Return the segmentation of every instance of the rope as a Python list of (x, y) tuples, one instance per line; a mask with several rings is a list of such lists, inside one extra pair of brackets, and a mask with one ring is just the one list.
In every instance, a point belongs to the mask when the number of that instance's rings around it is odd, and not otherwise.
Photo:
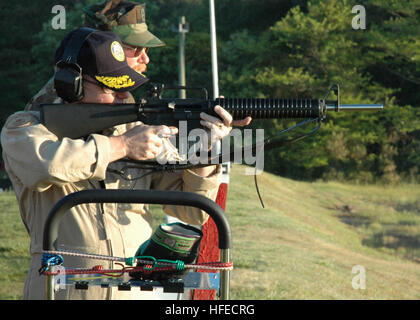
[[(106, 269), (104, 270), (102, 266), (96, 266), (90, 269), (86, 269), (81, 268), (75, 269), (65, 269), (64, 274), (66, 275), (93, 274), (99, 274), (111, 277), (121, 277), (124, 273), (133, 272), (141, 272), (145, 273), (158, 272), (164, 272), (179, 271), (176, 265), (169, 266), (163, 267), (156, 267), (152, 270), (150, 269), (151, 265), (148, 265), (136, 267), (127, 267), (117, 263), (123, 267), (120, 269)], [(186, 268), (195, 269), (224, 270), (233, 270), (233, 263), (222, 263), (214, 262), (212, 263), (203, 263), (195, 265), (186, 265)], [(54, 275), (63, 274), (60, 270), (56, 271), (46, 271), (42, 274), (47, 275)]]
[[(145, 256), (126, 258), (94, 254), (80, 253), (68, 251), (53, 251), (43, 251), (43, 266), (40, 270), (40, 274), (49, 275), (56, 275), (60, 274), (60, 270), (55, 272), (49, 271), (49, 266), (60, 264), (64, 261), (61, 256), (61, 255), (74, 256), (83, 258), (117, 262), (116, 264), (120, 265), (123, 269), (113, 269), (103, 270), (103, 266), (96, 266), (90, 269), (83, 268), (67, 269), (65, 270), (65, 274), (69, 275), (82, 274), (101, 274), (113, 277), (119, 277), (128, 272), (142, 272), (146, 273), (157, 272), (181, 271), (185, 269), (216, 270), (233, 270), (233, 262), (224, 263), (222, 262), (208, 262), (192, 264), (184, 264), (184, 262), (179, 260), (174, 261), (168, 260), (158, 259), (149, 256)], [(44, 261), (49, 261), (55, 257), (61, 257), (58, 261), (60, 263), (54, 264), (50, 263), (44, 267)], [(131, 267), (135, 262), (142, 264), (144, 266)], [(129, 268), (118, 262), (122, 262), (130, 266)]]
[(127, 258), (119, 257), (108, 256), (104, 255), (94, 254), (81, 253), (69, 251), (56, 251), (52, 250), (50, 251), (43, 251), (43, 255), (44, 254), (63, 255), (72, 256), (90, 259), (95, 259), (99, 260), (110, 261), (125, 262)]

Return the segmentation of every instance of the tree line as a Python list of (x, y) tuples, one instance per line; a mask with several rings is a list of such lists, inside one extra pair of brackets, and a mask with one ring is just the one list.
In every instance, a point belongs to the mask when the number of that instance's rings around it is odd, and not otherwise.
[[(381, 112), (351, 112), (329, 113), (318, 133), (289, 146), (270, 151), (265, 154), (265, 170), (296, 179), (313, 180), (317, 179), (351, 181), (363, 183), (382, 182), (419, 181), (420, 141), (420, 1), (414, 0), (384, 2), (379, 0), (356, 1), (344, 0), (308, 1), (280, 0), (215, 0), (216, 14), (220, 93), (227, 97), (292, 98), (322, 98), (333, 83), (341, 85), (341, 103), (384, 103), (385, 109)], [(26, 0), (21, 0), (15, 4), (1, 7), (1, 38), (2, 50), (0, 54), (1, 75), (2, 125), (9, 114), (22, 108), (53, 74), (54, 52), (64, 34), (83, 24), (82, 7), (99, 2), (90, 0), (56, 1), (45, 0), (42, 4)], [(161, 38), (168, 45), (148, 51), (152, 62), (148, 66), (148, 77), (154, 82), (176, 84), (178, 77), (178, 35), (171, 30), (184, 15), (191, 28), (186, 36), (186, 71), (187, 85), (204, 87), (212, 91), (208, 0), (145, 0), (137, 2), (146, 3), (146, 19), (150, 30)], [(255, 121), (254, 126), (265, 129), (266, 137), (276, 135), (279, 131), (293, 125), (295, 121), (271, 120), (267, 121)], [(56, 30), (51, 27), (51, 8), (59, 3), (66, 8), (66, 30)], [(355, 16), (351, 9), (356, 5), (363, 5), (366, 13), (366, 29), (353, 29), (352, 22)], [(134, 93), (137, 98), (145, 94), (142, 88)]]

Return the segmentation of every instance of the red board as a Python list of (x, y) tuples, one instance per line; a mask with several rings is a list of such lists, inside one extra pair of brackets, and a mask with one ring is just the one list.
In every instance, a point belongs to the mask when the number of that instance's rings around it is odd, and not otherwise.
[[(220, 260), (220, 251), (218, 247), (218, 234), (216, 226), (212, 218), (209, 218), (208, 222), (204, 225), (202, 229), (203, 233), (203, 238), (201, 243), (199, 255), (198, 262), (211, 262)], [(221, 183), (217, 195), (216, 202), (224, 211), (226, 208), (226, 204), (228, 188), (228, 183)], [(195, 290), (193, 294), (193, 300), (214, 300), (216, 292), (215, 290)], [(208, 272), (208, 270), (198, 270), (198, 272)]]

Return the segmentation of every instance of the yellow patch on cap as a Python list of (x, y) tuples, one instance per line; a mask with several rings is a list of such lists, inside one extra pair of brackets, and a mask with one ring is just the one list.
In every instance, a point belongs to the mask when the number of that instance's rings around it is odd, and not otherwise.
[(117, 89), (129, 87), (134, 86), (135, 82), (128, 75), (124, 75), (122, 76), (115, 77), (109, 76), (95, 76), (96, 79), (108, 87)]
[(123, 62), (125, 59), (125, 54), (123, 49), (121, 45), (118, 41), (114, 41), (111, 45), (111, 52), (114, 57), (117, 61)]

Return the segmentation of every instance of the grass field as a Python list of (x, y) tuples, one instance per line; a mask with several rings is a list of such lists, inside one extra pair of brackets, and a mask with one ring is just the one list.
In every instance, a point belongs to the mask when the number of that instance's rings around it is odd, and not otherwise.
[[(245, 175), (245, 166), (234, 165), (232, 169), (227, 210), (232, 229), (234, 242), (232, 257), (235, 265), (231, 280), (231, 299), (420, 299), (420, 185), (383, 186), (375, 185), (356, 185), (328, 182), (299, 182), (265, 173), (258, 177), (260, 189), (266, 208), (261, 208), (252, 177)], [(26, 273), (29, 263), (29, 240), (20, 218), (13, 193), (1, 193), (0, 198), (0, 299), (20, 299)], [(354, 289), (353, 284), (358, 283), (359, 271), (352, 272), (354, 266), (361, 266), (365, 272), (365, 289)], [(156, 205), (153, 209), (156, 225), (163, 220), (163, 215)]]

